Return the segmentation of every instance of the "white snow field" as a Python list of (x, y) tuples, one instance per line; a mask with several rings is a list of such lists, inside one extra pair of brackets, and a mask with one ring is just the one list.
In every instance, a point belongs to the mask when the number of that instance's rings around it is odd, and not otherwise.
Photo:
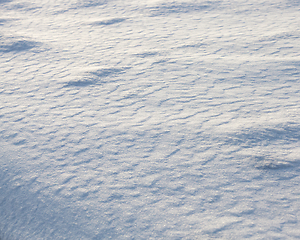
[(300, 2), (296, 0), (220, 0), (216, 1), (120, 0), (0, 0), (0, 240), (80, 239), (300, 239)]

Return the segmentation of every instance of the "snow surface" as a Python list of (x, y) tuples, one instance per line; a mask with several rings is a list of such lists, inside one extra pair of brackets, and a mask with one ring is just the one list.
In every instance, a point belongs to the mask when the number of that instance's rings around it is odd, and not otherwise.
[(0, 236), (1, 240), (64, 239), (280, 239), (300, 239), (300, 84), (300, 2), (296, 0), (237, 0), (186, 1), (150, 0), (52, 0), (0, 0), (0, 157)]

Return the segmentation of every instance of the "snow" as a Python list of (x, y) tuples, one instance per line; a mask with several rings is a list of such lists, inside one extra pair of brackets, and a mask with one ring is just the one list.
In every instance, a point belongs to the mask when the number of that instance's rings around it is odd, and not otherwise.
[(231, 1), (169, 0), (124, 1), (118, 0), (50, 1), (0, 0), (0, 157), (0, 240), (35, 239), (281, 239), (300, 239), (300, 127), (299, 116), (300, 28), (299, 1), (287, 0), (264, 1), (248, 0)]

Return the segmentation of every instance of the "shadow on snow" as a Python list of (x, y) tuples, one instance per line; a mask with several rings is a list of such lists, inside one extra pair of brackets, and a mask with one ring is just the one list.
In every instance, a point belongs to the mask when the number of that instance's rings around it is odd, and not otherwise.
[[(18, 41), (6, 42), (1, 41), (0, 43), (0, 52), (6, 53), (11, 52), (17, 52), (26, 51), (38, 46), (39, 45), (41, 45), (38, 43), (33, 41), (23, 40), (16, 40)], [(1, 36), (0, 39), (1, 40)]]

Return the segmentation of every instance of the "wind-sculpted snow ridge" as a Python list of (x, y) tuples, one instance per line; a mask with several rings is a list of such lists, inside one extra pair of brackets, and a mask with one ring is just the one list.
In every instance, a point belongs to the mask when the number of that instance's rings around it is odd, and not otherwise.
[(300, 131), (299, 113), (300, 90), (299, 19), (296, 1), (188, 1), (150, 0), (142, 1), (76, 1), (33, 1), (14, 0), (0, 2), (0, 71), (1, 75), (0, 104), (0, 240), (36, 239), (300, 239), (299, 209)]
[(2, 25), (8, 20), (5, 19), (0, 19), (0, 25)]
[(0, 4), (5, 4), (3, 3), (11, 2), (11, 0), (0, 0)]
[(125, 18), (115, 18), (111, 19), (108, 19), (100, 21), (96, 21), (91, 24), (93, 25), (110, 25), (120, 23), (126, 20)]
[(88, 71), (85, 72), (84, 77), (79, 77), (79, 80), (72, 80), (66, 83), (64, 87), (80, 86), (82, 87), (97, 84), (103, 84), (107, 81), (111, 82), (114, 81), (112, 77), (123, 73), (127, 69), (125, 68), (105, 68), (103, 69), (96, 69)]
[(87, 8), (100, 6), (106, 4), (107, 4), (108, 1), (106, 0), (87, 0), (83, 1), (77, 1), (77, 4), (81, 7), (86, 7), (84, 8), (89, 7)]
[(161, 5), (153, 7), (150, 8), (150, 12), (152, 12), (152, 16), (158, 16), (163, 15), (163, 16), (171, 14), (194, 13), (201, 13), (202, 11), (206, 11), (211, 10), (212, 7), (216, 7), (219, 3), (219, 1), (209, 1), (203, 2), (201, 1), (200, 3), (196, 2), (172, 2), (162, 3)]
[(15, 40), (17, 41), (5, 42), (1, 42), (0, 45), (0, 52), (5, 52), (3, 53), (12, 52), (16, 52), (25, 51), (34, 48), (38, 43), (32, 41), (24, 40)]

